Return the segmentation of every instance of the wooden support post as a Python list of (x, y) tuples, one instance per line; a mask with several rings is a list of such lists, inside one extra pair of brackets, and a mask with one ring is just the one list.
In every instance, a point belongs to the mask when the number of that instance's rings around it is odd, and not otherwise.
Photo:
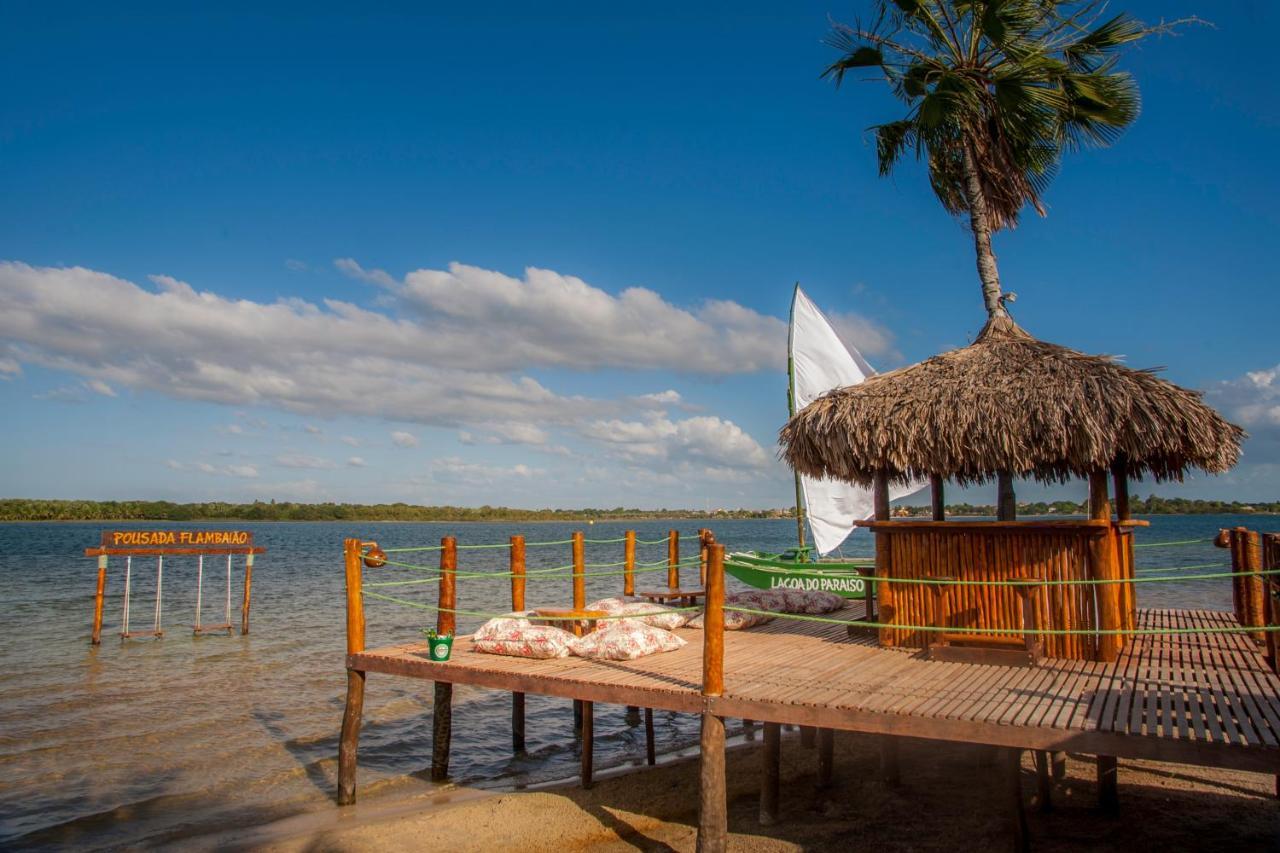
[[(879, 584), (874, 581), (868, 582), (865, 602), (868, 621), (891, 621), (893, 617), (892, 601), (893, 597), (892, 584)], [(887, 521), (890, 517), (890, 502), (887, 477), (884, 471), (877, 471), (874, 476), (873, 488), (874, 514), (876, 521)], [(890, 539), (887, 533), (875, 530), (875, 576), (888, 578), (890, 561)], [(893, 645), (891, 629), (881, 629), (879, 633), (881, 645)]]
[(580, 747), (581, 767), (581, 786), (586, 789), (591, 788), (593, 780), (594, 707), (594, 703), (590, 701), (583, 701), (581, 705), (583, 713), (582, 736)]
[(817, 785), (819, 789), (829, 788), (833, 780), (834, 764), (834, 729), (820, 728), (817, 733), (818, 741)]
[[(724, 853), (727, 847), (727, 793), (725, 763), (725, 730), (723, 718), (705, 709), (702, 715), (700, 746), (700, 806), (696, 850), (700, 853)], [(715, 544), (710, 547), (704, 619), (704, 642), (702, 695), (708, 700), (723, 695), (724, 677), (724, 623), (723, 608), (724, 592), (724, 545)]]
[(1098, 755), (1097, 760), (1097, 773), (1098, 799), (1100, 808), (1109, 813), (1113, 813), (1118, 810), (1119, 801), (1118, 796), (1118, 763), (1116, 757)]
[(758, 822), (764, 826), (771, 826), (778, 821), (780, 770), (781, 724), (774, 722), (764, 722), (763, 727), (763, 741), (761, 785)]
[(624, 541), (624, 596), (635, 596), (635, 582), (634, 578), (636, 546), (636, 531), (629, 530), (625, 532)]
[[(1128, 521), (1132, 519), (1130, 497), (1127, 456), (1121, 454), (1112, 464), (1111, 469), (1114, 497), (1114, 506), (1117, 521)], [(1129, 579), (1134, 578), (1133, 542), (1132, 528), (1127, 531), (1118, 531), (1116, 537), (1117, 556), (1116, 573), (1118, 578)], [(1123, 626), (1126, 631), (1132, 630), (1136, 625), (1137, 614), (1135, 585), (1126, 583), (1119, 586)], [(1127, 634), (1121, 638), (1121, 646), (1126, 646), (1132, 637)]]
[[(1101, 580), (1116, 580), (1115, 562), (1114, 533), (1111, 528), (1090, 538), (1088, 548), (1091, 577)], [(1098, 627), (1104, 631), (1120, 630), (1123, 626), (1121, 599), (1121, 591), (1117, 583), (1105, 583), (1097, 586), (1098, 614)], [(1090, 519), (1096, 521), (1111, 521), (1111, 512), (1108, 491), (1108, 476), (1106, 471), (1096, 470), (1090, 474)], [(1115, 634), (1102, 633), (1098, 635), (1099, 659), (1106, 662), (1116, 661), (1122, 644), (1122, 637)]]
[(646, 761), (649, 766), (656, 766), (655, 738), (653, 712), (653, 708), (644, 708), (644, 722), (646, 738)]
[(247, 635), (249, 631), (249, 623), (254, 555), (251, 553), (246, 555), (244, 583), (241, 616), (241, 635)]
[[(452, 683), (436, 681), (434, 685), (433, 728), (433, 743), (431, 777), (433, 781), (444, 781), (448, 775), (451, 743), (452, 699)], [(441, 539), (439, 593), (436, 630), (438, 635), (454, 634), (456, 627), (456, 586), (457, 554), (455, 537), (449, 536)]]
[(670, 590), (678, 590), (680, 582), (679, 577), (679, 534), (677, 530), (671, 529), (668, 535), (668, 586)]
[(1024, 853), (1030, 849), (1029, 832), (1025, 810), (1023, 804), (1021, 785), (1021, 750), (1016, 748), (1004, 748), (1002, 758), (1005, 794), (1008, 798), (1007, 807), (1009, 811), (1013, 850), (1017, 853)]
[(1037, 798), (1040, 811), (1047, 812), (1052, 810), (1052, 781), (1050, 771), (1050, 755), (1047, 751), (1037, 750), (1033, 754), (1037, 779)]
[[(525, 541), (523, 535), (511, 535), (510, 542), (511, 603), (513, 612), (525, 611), (525, 587), (526, 581), (525, 568)], [(520, 753), (526, 749), (525, 698), (524, 692), (512, 692), (512, 749)]]
[(1067, 753), (1064, 751), (1053, 751), (1051, 754), (1051, 775), (1054, 782), (1061, 783), (1065, 780), (1067, 768)]
[(107, 555), (98, 555), (98, 566), (94, 610), (91, 637), (91, 645), (99, 645), (101, 641), (106, 581)]
[(997, 476), (998, 491), (997, 502), (997, 518), (1001, 521), (1016, 521), (1017, 509), (1016, 494), (1014, 489), (1012, 473), (1008, 472), (999, 472)]
[[(338, 805), (349, 805), (355, 802), (358, 743), (361, 724), (365, 679), (365, 672), (347, 667), (348, 688), (339, 744), (338, 779)], [(346, 627), (348, 656), (364, 651), (365, 639), (365, 623), (362, 599), (362, 566), (361, 543), (359, 539), (349, 538), (344, 541), (344, 555), (346, 590)]]
[(932, 520), (937, 521), (945, 521), (945, 488), (944, 481), (941, 476), (935, 474), (930, 476)]
[(817, 731), (816, 727), (802, 725), (800, 728), (800, 743), (803, 748), (811, 749), (815, 747)]

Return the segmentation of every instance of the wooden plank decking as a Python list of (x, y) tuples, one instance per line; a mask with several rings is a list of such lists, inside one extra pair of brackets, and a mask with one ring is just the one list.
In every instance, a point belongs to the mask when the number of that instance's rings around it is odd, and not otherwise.
[[(917, 650), (880, 649), (872, 636), (849, 638), (844, 625), (778, 619), (764, 626), (725, 634), (725, 688), (723, 697), (701, 697), (702, 631), (679, 630), (688, 643), (684, 649), (628, 662), (600, 662), (574, 658), (540, 661), (475, 653), (467, 637), (457, 638), (450, 662), (429, 661), (424, 643), (385, 647), (348, 656), (350, 669), (601, 702), (819, 727), (1033, 749), (1058, 750), (1280, 773), (1280, 683), (1247, 635), (1198, 633), (1135, 637), (1115, 663), (1048, 659), (1039, 667), (1013, 668), (926, 660)], [(1210, 611), (1146, 610), (1139, 613), (1138, 628), (1198, 628), (1235, 626), (1232, 614)], [(861, 602), (831, 615), (839, 620), (861, 617)]]

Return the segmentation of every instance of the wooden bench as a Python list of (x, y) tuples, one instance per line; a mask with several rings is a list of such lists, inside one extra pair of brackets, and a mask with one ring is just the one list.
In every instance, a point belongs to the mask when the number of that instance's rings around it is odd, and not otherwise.
[(699, 599), (705, 598), (705, 589), (668, 589), (664, 590), (641, 591), (636, 594), (640, 597), (655, 603), (674, 603), (678, 606), (693, 606), (697, 604)]

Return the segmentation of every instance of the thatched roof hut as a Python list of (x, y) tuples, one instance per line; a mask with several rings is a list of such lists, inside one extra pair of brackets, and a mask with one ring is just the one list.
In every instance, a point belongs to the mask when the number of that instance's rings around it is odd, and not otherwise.
[(1203, 402), (1200, 395), (1157, 377), (1153, 371), (1127, 368), (1111, 357), (1088, 355), (1034, 338), (1005, 316), (989, 320), (973, 344), (824, 395), (792, 417), (780, 433), (786, 461), (800, 473), (870, 485), (878, 470), (894, 481), (934, 476), (963, 483), (983, 482), (1003, 473), (1051, 482), (1113, 469), (1125, 476), (1180, 480), (1189, 468), (1222, 473), (1237, 462), (1244, 433)]

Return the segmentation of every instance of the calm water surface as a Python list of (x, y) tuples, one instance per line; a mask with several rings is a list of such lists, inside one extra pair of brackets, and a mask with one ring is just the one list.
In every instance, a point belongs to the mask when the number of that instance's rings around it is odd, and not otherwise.
[[(252, 635), (192, 637), (196, 570), (194, 558), (168, 558), (164, 576), (164, 639), (120, 642), (123, 559), (112, 559), (102, 646), (88, 645), (96, 563), (80, 554), (97, 541), (104, 524), (0, 524), (0, 596), (6, 616), (0, 638), (0, 845), (7, 847), (105, 847), (164, 843), (197, 834), (332, 807), (337, 739), (345, 692), (342, 539), (356, 535), (392, 547), (436, 544), (450, 533), (466, 544), (503, 543), (515, 532), (532, 541), (564, 540), (582, 525), (303, 523), (199, 525), (208, 529), (250, 529), (267, 552), (254, 568)], [(510, 751), (509, 696), (459, 686), (455, 692), (452, 779), (467, 786), (526, 785), (576, 775), (578, 760), (568, 701), (528, 696), (528, 753), (515, 755)], [(429, 787), (431, 684), (374, 675), (369, 679), (360, 752), (360, 785), (363, 799)], [(596, 719), (597, 767), (643, 762), (643, 729), (625, 720), (623, 708), (599, 707)], [(1229, 516), (1163, 516), (1138, 533), (1140, 543), (1208, 538), (1227, 525), (1279, 530), (1268, 518)], [(366, 604), (369, 646), (415, 639), (435, 614), (371, 599)], [(1141, 586), (1142, 606), (1231, 608), (1226, 580)], [(718, 521), (714, 531), (731, 548), (781, 550), (794, 542), (794, 521)], [(1153, 568), (1228, 563), (1225, 551), (1202, 544), (1139, 550), (1139, 566)], [(460, 580), (458, 607), (480, 611), (507, 610), (509, 587), (505, 579)], [(154, 616), (155, 560), (136, 558), (133, 571), (132, 628), (149, 628)], [(656, 713), (658, 747), (666, 751), (697, 742), (696, 717)], [(205, 622), (220, 622), (225, 594), (225, 563), (206, 559)], [(643, 541), (662, 538), (671, 522), (599, 523), (587, 528), (589, 539), (611, 539), (634, 527)], [(529, 581), (528, 606), (565, 605), (571, 596), (568, 578)], [(505, 550), (463, 550), (459, 569), (506, 571)], [(568, 546), (529, 549), (529, 569), (569, 563)], [(589, 545), (587, 562), (620, 561), (621, 544)], [(619, 593), (620, 577), (589, 577), (588, 596)], [(860, 531), (844, 554), (870, 555), (870, 539)], [(237, 624), (242, 565), (238, 559), (233, 580), (233, 619)], [(664, 545), (642, 546), (639, 561), (663, 560)], [(431, 601), (433, 584), (404, 594)], [(430, 567), (436, 556), (428, 551), (413, 559)], [(692, 540), (694, 522), (675, 525)], [(479, 620), (463, 620), (458, 627), (465, 632)], [(642, 577), (661, 585), (662, 572)]]

